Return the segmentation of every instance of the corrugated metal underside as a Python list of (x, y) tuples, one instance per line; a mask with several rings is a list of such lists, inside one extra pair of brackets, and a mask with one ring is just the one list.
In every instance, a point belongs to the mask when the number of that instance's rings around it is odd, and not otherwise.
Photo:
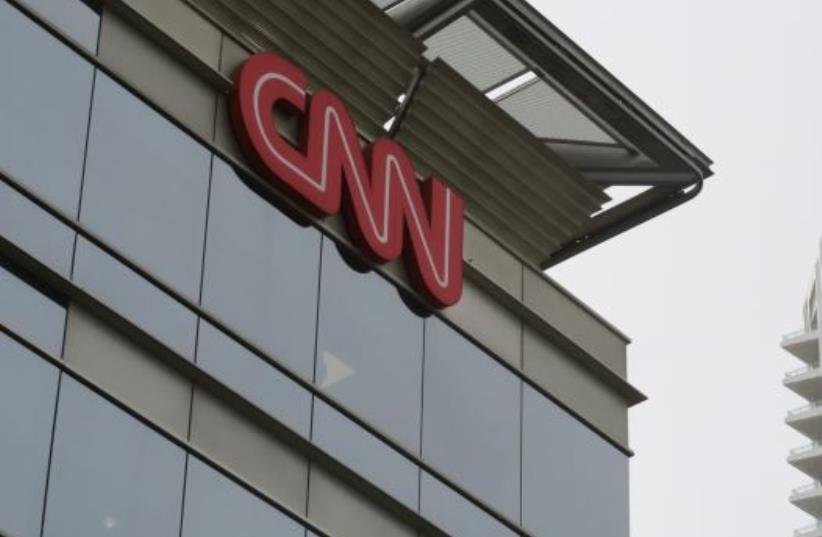
[[(599, 188), (587, 182), (549, 148), (445, 63), (438, 59), (427, 66), (426, 74), (411, 102), (396, 138), (408, 148), (420, 173), (438, 175), (459, 189), (465, 198), (470, 217), (486, 231), (536, 265), (571, 240), (583, 235), (592, 215), (610, 198)], [(344, 99), (366, 139), (386, 135), (383, 126), (393, 115), (399, 96), (406, 92), (423, 53), (423, 46), (372, 3), (361, 0), (316, 0), (308, 3), (289, 0), (187, 0), (217, 21), (227, 32), (253, 50), (274, 50), (291, 59), (310, 75), (313, 88), (330, 88)]]
[(329, 88), (342, 97), (361, 129), (369, 135), (375, 136), (383, 132), (383, 126), (396, 109), (398, 97), (406, 91), (413, 77), (422, 46), (375, 6), (361, 0), (316, 0), (308, 2), (289, 0), (189, 0), (195, 5), (207, 12), (233, 35), (255, 50), (271, 50), (280, 53), (302, 67), (310, 77), (312, 88)]
[(472, 218), (531, 260), (538, 262), (567, 242), (581, 235), (593, 214), (610, 198), (598, 188), (588, 183), (535, 137), (442, 61), (437, 60), (430, 64), (399, 131), (398, 140), (406, 146), (417, 162), (429, 167), (422, 172), (436, 172), (458, 187), (464, 195)]

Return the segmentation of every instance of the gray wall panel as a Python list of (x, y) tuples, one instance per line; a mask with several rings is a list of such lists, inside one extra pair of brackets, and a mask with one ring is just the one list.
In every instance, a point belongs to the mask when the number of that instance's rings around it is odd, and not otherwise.
[(90, 379), (102, 386), (110, 393), (156, 423), (183, 439), (187, 438), (191, 396), (191, 381), (165, 363), (145, 351), (136, 343), (129, 340), (83, 309), (72, 304), (69, 310), (66, 334), (65, 360)]

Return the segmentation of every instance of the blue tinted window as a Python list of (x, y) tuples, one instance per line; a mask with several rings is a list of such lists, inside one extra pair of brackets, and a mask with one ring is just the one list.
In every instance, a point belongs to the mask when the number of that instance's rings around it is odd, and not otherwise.
[(418, 453), (420, 431), (423, 330), (423, 320), (412, 312), (399, 296), (395, 286), (373, 272), (358, 273), (346, 264), (332, 241), (325, 240), (323, 249), (316, 381), (319, 387), (412, 451)]
[(81, 237), (77, 242), (74, 277), (75, 283), (128, 320), (141, 328), (183, 356), (193, 360), (197, 319), (194, 313), (94, 245)]
[(243, 183), (234, 171), (222, 161), (215, 159), (213, 174), (204, 278), (203, 305), (238, 332), (307, 379), (312, 378), (315, 335), (320, 245), (320, 233), (313, 229), (300, 227)]
[(96, 83), (81, 213), (81, 219), (102, 238), (117, 248), (130, 258), (196, 302), (199, 295), (210, 165), (210, 153), (107, 76), (100, 74)]
[(0, 432), (0, 527), (0, 534), (16, 537), (39, 537), (45, 489), (58, 377), (58, 370), (4, 335), (0, 335)]
[(82, 45), (91, 52), (95, 52), (99, 27), (99, 15), (81, 0), (22, 0), (22, 2), (30, 7), (37, 13), (56, 26), (70, 37)]
[(52, 269), (66, 277), (70, 275), (71, 259), (75, 233), (18, 192), (0, 181), (0, 234), (7, 239)]
[(64, 307), (34, 288), (0, 265), (0, 322), (43, 350), (55, 356), (60, 356), (62, 348), (66, 311)]
[(183, 451), (70, 378), (64, 377), (61, 387), (51, 467), (44, 532), (45, 537), (72, 536), (107, 537), (113, 534), (124, 537), (179, 537), (182, 503), (185, 456)]
[(488, 537), (517, 537), (515, 533), (449, 487), (424, 471), (421, 477), (421, 514), (449, 534), (453, 536)]
[(201, 320), (197, 350), (197, 363), (206, 371), (296, 432), (307, 438), (309, 433), (311, 406), (311, 394), (258, 356), (252, 353), (206, 321)]
[(423, 457), (442, 472), (500, 511), (512, 520), (519, 520), (520, 490), (520, 421), (521, 381), (510, 372), (455, 331), (436, 318), (429, 318), (426, 323), (426, 338), (423, 434)]
[(559, 535), (570, 537), (586, 537), (603, 535), (627, 537), (629, 533), (628, 506), (628, 458), (555, 404), (531, 388), (526, 386), (524, 396), (523, 449), (523, 525), (537, 536), (544, 537)]
[(4, 52), (0, 57), (0, 70), (3, 74), (0, 90), (0, 168), (22, 182), (69, 215), (76, 215), (78, 205), (93, 75), (93, 68), (64, 45), (6, 2), (0, 2), (0, 47)]

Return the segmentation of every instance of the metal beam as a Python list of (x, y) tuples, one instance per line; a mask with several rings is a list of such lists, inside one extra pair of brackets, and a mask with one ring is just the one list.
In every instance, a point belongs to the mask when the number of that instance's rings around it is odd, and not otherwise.
[(475, 0), (406, 0), (390, 8), (385, 12), (401, 25), (421, 39), (423, 39), (442, 28), (470, 9)]

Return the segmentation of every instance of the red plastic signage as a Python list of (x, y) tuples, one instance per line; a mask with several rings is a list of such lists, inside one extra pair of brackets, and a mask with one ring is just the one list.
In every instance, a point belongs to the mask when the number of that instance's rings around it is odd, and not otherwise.
[[(334, 215), (342, 209), (349, 234), (364, 253), (375, 263), (384, 263), (404, 255), (407, 268), (418, 290), (438, 308), (458, 302), (462, 291), (463, 200), (435, 176), (418, 182), (409, 157), (402, 147), (389, 139), (378, 139), (362, 150), (355, 125), (341, 99), (329, 91), (320, 90), (308, 95), (305, 73), (274, 53), (258, 53), (247, 60), (237, 69), (231, 101), (231, 111), (233, 126), (244, 152), (274, 185), (300, 200), (318, 216)], [(279, 134), (274, 113), (275, 106), (301, 116), (301, 138), (298, 146), (292, 145)]]

